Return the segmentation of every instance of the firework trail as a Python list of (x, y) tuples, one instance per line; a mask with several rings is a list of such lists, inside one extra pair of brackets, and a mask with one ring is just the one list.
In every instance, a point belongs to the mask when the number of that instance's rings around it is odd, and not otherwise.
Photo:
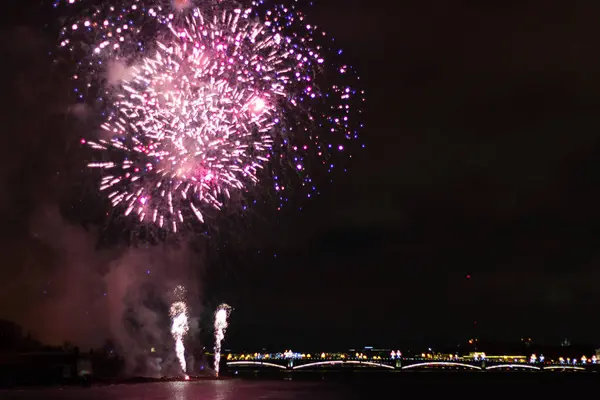
[[(134, 0), (124, 5), (112, 0), (97, 7), (63, 28), (60, 45), (80, 60), (73, 78), (77, 84), (76, 93), (81, 101), (100, 103), (104, 120), (101, 139), (81, 140), (97, 151), (98, 158), (88, 166), (102, 170), (100, 190), (106, 192), (112, 206), (139, 220), (177, 231), (189, 214), (202, 223), (210, 210), (221, 210), (231, 198), (242, 200), (251, 189), (263, 181), (270, 182), (280, 201), (278, 210), (287, 202), (292, 179), (298, 181), (308, 197), (318, 193), (311, 174), (318, 166), (331, 173), (335, 166), (329, 157), (334, 153), (344, 154), (346, 142), (357, 139), (360, 124), (354, 110), (363, 97), (353, 86), (358, 78), (352, 68), (339, 61), (342, 50), (326, 48), (318, 43), (326, 34), (306, 22), (304, 15), (296, 9), (296, 0), (288, 6), (278, 5), (269, 8), (260, 1), (244, 8), (231, 1), (207, 1), (198, 6), (192, 1), (150, 1)], [(325, 77), (324, 70), (336, 72)]]
[(183, 339), (187, 333), (189, 328), (188, 321), (187, 305), (183, 300), (183, 295), (185, 291), (184, 287), (178, 286), (175, 291), (176, 295), (180, 300), (176, 301), (171, 305), (170, 314), (172, 321), (171, 333), (175, 341), (175, 348), (178, 360), (185, 376), (187, 379), (186, 368), (185, 349)]
[(215, 319), (214, 323), (215, 337), (214, 360), (214, 366), (215, 374), (218, 378), (219, 373), (221, 356), (221, 345), (223, 340), (224, 340), (226, 329), (228, 325), (228, 319), (231, 309), (230, 305), (224, 304), (220, 304), (217, 308), (215, 312)]

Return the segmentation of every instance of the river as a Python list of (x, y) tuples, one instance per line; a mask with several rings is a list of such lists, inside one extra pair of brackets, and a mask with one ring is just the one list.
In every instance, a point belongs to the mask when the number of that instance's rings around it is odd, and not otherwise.
[(462, 399), (469, 398), (495, 398), (499, 395), (507, 395), (514, 399), (515, 393), (539, 395), (558, 386), (585, 393), (587, 388), (596, 387), (591, 394), (600, 386), (600, 373), (524, 373), (514, 372), (503, 374), (479, 373), (434, 373), (420, 372), (398, 374), (394, 377), (368, 377), (360, 373), (349, 379), (329, 380), (317, 375), (311, 380), (281, 380), (247, 379), (213, 380), (182, 382), (165, 382), (105, 385), (94, 385), (88, 388), (76, 387), (0, 390), (0, 400), (32, 400), (37, 399), (60, 400), (268, 400), (330, 400), (363, 399), (373, 400), (386, 399), (394, 399), (424, 395), (427, 399), (432, 396), (439, 397), (458, 396)]

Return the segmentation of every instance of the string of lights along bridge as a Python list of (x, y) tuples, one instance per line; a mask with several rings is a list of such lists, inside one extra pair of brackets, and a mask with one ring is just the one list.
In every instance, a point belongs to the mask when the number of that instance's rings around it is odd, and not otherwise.
[(600, 371), (597, 354), (575, 358), (567, 357), (547, 358), (542, 355), (531, 354), (530, 356), (514, 355), (499, 355), (493, 356), (482, 353), (472, 353), (462, 356), (454, 354), (431, 354), (425, 353), (409, 357), (403, 356), (401, 351), (397, 350), (387, 351), (376, 351), (370, 350), (342, 353), (298, 353), (287, 350), (281, 353), (267, 354), (256, 353), (246, 354), (236, 354), (232, 353), (227, 355), (226, 364), (230, 370), (255, 369), (304, 370), (311, 370), (327, 368), (370, 368), (394, 371), (432, 369), (445, 369), (479, 371), (504, 371), (508, 370), (519, 371)]

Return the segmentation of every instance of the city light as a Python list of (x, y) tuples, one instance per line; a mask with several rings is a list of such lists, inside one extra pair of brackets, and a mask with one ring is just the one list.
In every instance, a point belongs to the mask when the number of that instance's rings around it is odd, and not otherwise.
[(412, 356), (404, 356), (399, 350), (367, 349), (367, 352), (351, 350), (350, 352), (318, 352), (312, 355), (308, 353), (298, 353), (288, 350), (278, 353), (269, 353), (227, 354), (227, 366), (259, 366), (293, 370), (310, 368), (333, 367), (365, 367), (382, 368), (391, 370), (402, 369), (428, 369), (433, 368), (454, 369), (489, 370), (521, 370), (525, 369), (538, 371), (545, 370), (554, 371), (569, 370), (575, 371), (586, 370), (585, 366), (597, 363), (597, 355), (589, 356), (584, 355), (579, 358), (563, 357), (548, 359), (542, 354), (538, 355), (534, 353), (528, 356), (516, 355), (491, 355), (481, 352), (473, 352), (465, 355), (434, 353), (423, 353)]
[(535, 363), (537, 362), (537, 358), (535, 354), (532, 354), (530, 357), (530, 363)]

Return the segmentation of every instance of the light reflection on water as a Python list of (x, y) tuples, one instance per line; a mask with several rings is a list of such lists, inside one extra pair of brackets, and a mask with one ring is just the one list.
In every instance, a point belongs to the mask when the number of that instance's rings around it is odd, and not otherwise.
[(186, 400), (194, 398), (195, 400), (200, 395), (216, 400), (234, 400), (232, 395), (235, 384), (231, 381), (211, 381), (209, 382), (201, 382), (205, 384), (198, 386), (198, 382), (172, 382), (167, 384), (171, 393), (170, 398), (174, 400)]
[(273, 400), (277, 399), (286, 400), (335, 400), (336, 396), (320, 384), (307, 382), (302, 382), (222, 380), (222, 381), (177, 382), (100, 386), (94, 386), (90, 388), (70, 388), (34, 389), (4, 391), (0, 390), (0, 400), (28, 400), (39, 399), (62, 400), (201, 400)]
[(460, 393), (460, 398), (464, 400), (471, 398), (482, 400), (480, 388), (494, 393), (498, 398), (506, 394), (506, 399), (512, 399), (516, 389), (520, 394), (531, 393), (539, 397), (541, 387), (551, 386), (555, 387), (562, 386), (577, 388), (588, 383), (598, 384), (600, 376), (596, 373), (540, 373), (536, 372), (480, 373), (408, 373), (403, 373), (371, 377), (366, 373), (358, 373), (338, 382), (320, 380), (320, 376), (314, 376), (320, 381), (244, 380), (194, 381), (129, 384), (106, 386), (95, 386), (88, 388), (69, 387), (65, 388), (13, 390), (0, 391), (0, 400), (36, 400), (40, 399), (57, 400), (343, 400), (394, 400), (401, 397), (404, 393), (426, 393), (426, 398), (447, 398), (449, 394)]

